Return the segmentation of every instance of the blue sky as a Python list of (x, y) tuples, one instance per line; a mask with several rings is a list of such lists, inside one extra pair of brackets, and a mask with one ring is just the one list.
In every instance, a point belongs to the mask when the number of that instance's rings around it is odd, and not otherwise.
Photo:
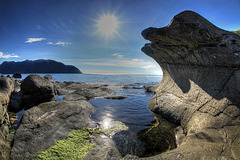
[[(43, 59), (52, 59), (77, 66), (83, 73), (116, 74), (161, 74), (161, 69), (155, 61), (141, 52), (141, 48), (147, 41), (142, 38), (141, 31), (149, 27), (165, 27), (175, 15), (185, 10), (191, 10), (196, 12), (203, 16), (220, 28), (232, 31), (240, 29), (240, 0), (234, 0), (158, 0), (72, 0), (0, 0), (0, 64), (4, 61), (17, 61)], [(115, 29), (116, 33), (107, 38), (99, 30), (97, 24), (103, 15), (110, 15), (115, 17), (118, 23)]]

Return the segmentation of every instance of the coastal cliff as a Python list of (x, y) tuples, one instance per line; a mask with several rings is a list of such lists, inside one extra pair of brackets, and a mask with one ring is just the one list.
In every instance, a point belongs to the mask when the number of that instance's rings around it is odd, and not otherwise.
[(8, 62), (7, 61), (3, 62), (0, 66), (0, 73), (4, 74), (23, 73), (82, 73), (79, 69), (74, 66), (70, 65), (66, 65), (60, 62), (59, 62), (52, 60), (45, 60), (41, 59), (39, 60), (33, 60), (35, 61), (28, 60), (20, 62), (16, 62), (12, 61)]
[(220, 29), (198, 14), (191, 11), (184, 11), (174, 17), (168, 26), (161, 28), (150, 28), (146, 29), (142, 32), (142, 36), (147, 40), (152, 41), (142, 48), (142, 51), (155, 60), (161, 67), (163, 71), (163, 79), (157, 86), (156, 93), (149, 103), (149, 107), (151, 111), (162, 116), (175, 123), (181, 126), (177, 128), (177, 138), (179, 147), (171, 151), (152, 157), (148, 159), (216, 159), (220, 158), (231, 159), (236, 159), (240, 158), (240, 96), (240, 37), (233, 33)]

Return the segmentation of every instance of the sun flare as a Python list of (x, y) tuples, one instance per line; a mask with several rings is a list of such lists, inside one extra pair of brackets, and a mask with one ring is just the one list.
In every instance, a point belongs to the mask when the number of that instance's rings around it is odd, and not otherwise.
[(120, 22), (118, 21), (118, 17), (117, 17), (113, 14), (104, 14), (97, 20), (97, 24), (96, 25), (98, 29), (99, 34), (100, 33), (108, 39), (109, 38), (113, 37), (114, 35), (118, 35), (117, 28), (118, 30)]

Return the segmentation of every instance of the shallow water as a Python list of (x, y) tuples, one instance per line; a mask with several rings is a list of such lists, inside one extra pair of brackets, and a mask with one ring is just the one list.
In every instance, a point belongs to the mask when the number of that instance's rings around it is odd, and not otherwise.
[[(109, 75), (75, 74), (51, 74), (53, 78), (53, 81), (58, 81), (62, 82), (65, 81), (84, 82), (91, 83), (108, 84), (111, 89), (116, 90), (114, 95), (119, 96), (117, 95), (123, 96), (128, 98), (118, 100), (99, 98), (93, 99), (89, 101), (95, 108), (95, 110), (91, 117), (92, 120), (98, 123), (101, 123), (105, 125), (109, 125), (111, 121), (119, 121), (124, 123), (129, 129), (114, 134), (112, 137), (116, 144), (122, 156), (129, 154), (140, 156), (146, 156), (146, 151), (152, 144), (150, 143), (148, 144), (143, 137), (146, 137), (145, 132), (146, 130), (147, 134), (149, 129), (152, 131), (151, 127), (152, 123), (150, 123), (155, 121), (155, 117), (148, 108), (148, 103), (153, 95), (149, 93), (145, 93), (144, 86), (156, 84), (162, 80), (162, 76), (140, 75)], [(56, 97), (58, 101), (61, 101), (65, 95), (61, 96)], [(154, 134), (162, 134), (162, 128), (161, 133), (154, 131)], [(29, 74), (23, 74), (23, 79)], [(122, 84), (131, 84), (124, 87)], [(47, 74), (40, 74), (41, 76), (45, 76)], [(173, 140), (167, 140), (168, 142)], [(163, 137), (163, 142), (165, 142)], [(153, 135), (148, 136), (152, 137)], [(158, 151), (155, 153), (159, 153)]]

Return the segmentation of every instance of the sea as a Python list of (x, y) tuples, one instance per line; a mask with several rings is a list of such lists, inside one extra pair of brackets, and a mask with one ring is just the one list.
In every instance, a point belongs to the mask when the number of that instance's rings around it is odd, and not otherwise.
[[(144, 87), (150, 85), (154, 85), (158, 83), (162, 80), (162, 75), (111, 75), (89, 74), (50, 74), (54, 81), (65, 82), (63, 81), (83, 82), (96, 84), (107, 84), (109, 88), (113, 89), (115, 91), (114, 96), (122, 96), (127, 97), (119, 100), (111, 99), (99, 98), (93, 99), (89, 101), (95, 108), (95, 110), (90, 117), (94, 122), (99, 123), (104, 122), (106, 119), (115, 121), (119, 121), (125, 124), (128, 128), (128, 130), (122, 131), (115, 134), (111, 137), (115, 142), (118, 149), (123, 156), (130, 154), (140, 156), (144, 151), (145, 147), (145, 143), (140, 140), (137, 135), (138, 132), (147, 128), (149, 128), (149, 126), (156, 118), (148, 108), (148, 103), (153, 96), (153, 94), (145, 92)], [(22, 74), (22, 80), (29, 75), (30, 74)], [(44, 76), (47, 74), (38, 74)]]

